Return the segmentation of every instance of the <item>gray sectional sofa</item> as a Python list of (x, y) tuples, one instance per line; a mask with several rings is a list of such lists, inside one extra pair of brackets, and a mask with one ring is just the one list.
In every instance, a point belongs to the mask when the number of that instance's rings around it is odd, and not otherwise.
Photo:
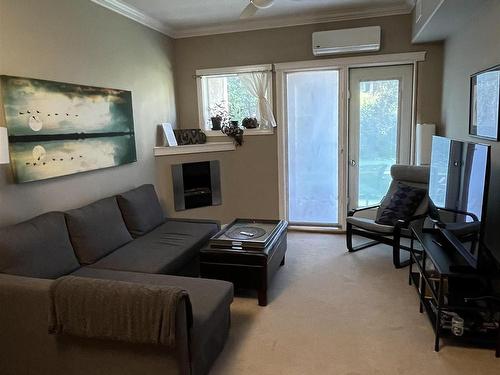
[[(50, 212), (20, 224), (0, 229), (0, 375), (43, 375), (48, 374), (83, 375), (104, 374), (108, 375), (147, 374), (206, 374), (225, 344), (230, 324), (230, 307), (233, 297), (233, 286), (228, 282), (198, 278), (198, 251), (219, 228), (217, 222), (165, 218), (152, 185), (145, 185), (121, 195), (101, 200), (81, 208), (65, 212)], [(192, 326), (189, 326), (188, 305), (178, 306), (176, 316), (176, 346), (174, 350), (160, 346), (54, 335), (48, 334), (49, 291), (54, 280), (64, 275), (165, 286), (178, 286), (188, 292), (192, 307)]]

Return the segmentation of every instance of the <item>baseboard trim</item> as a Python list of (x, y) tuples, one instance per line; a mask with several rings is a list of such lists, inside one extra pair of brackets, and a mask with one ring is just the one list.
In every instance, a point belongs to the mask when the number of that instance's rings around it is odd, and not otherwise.
[(306, 232), (322, 233), (335, 234), (344, 234), (347, 232), (346, 231), (338, 227), (328, 227), (306, 226), (298, 226), (290, 225), (288, 228), (289, 231)]

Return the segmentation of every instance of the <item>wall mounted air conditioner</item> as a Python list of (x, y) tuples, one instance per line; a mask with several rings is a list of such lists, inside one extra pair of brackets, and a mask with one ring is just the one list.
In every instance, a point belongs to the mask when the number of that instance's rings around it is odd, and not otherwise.
[(336, 54), (372, 51), (380, 51), (381, 30), (380, 26), (370, 26), (372, 27), (367, 27), (337, 30), (318, 32), (313, 33), (312, 37), (313, 55), (318, 56)]

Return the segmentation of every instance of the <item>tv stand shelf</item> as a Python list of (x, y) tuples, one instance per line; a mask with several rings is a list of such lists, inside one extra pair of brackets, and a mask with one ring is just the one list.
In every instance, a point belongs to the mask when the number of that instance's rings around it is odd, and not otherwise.
[[(444, 241), (440, 237), (437, 230), (431, 229), (424, 229), (415, 233), (415, 239), (417, 239), (425, 250), (425, 254), (429, 257), (436, 269), (436, 271), (444, 276), (454, 276), (463, 277), (469, 274), (473, 275), (476, 273), (474, 269), (467, 264), (457, 251), (445, 245)], [(461, 269), (461, 272), (457, 272), (457, 269)]]
[[(500, 312), (500, 303), (496, 303), (494, 307), (481, 305), (469, 302), (467, 299), (481, 298), (486, 295), (493, 295), (493, 290), (488, 289), (491, 281), (499, 277), (479, 272), (469, 266), (456, 250), (446, 245), (438, 231), (433, 229), (421, 229), (412, 228), (412, 234), (410, 255), (411, 259), (409, 271), (409, 284), (416, 287), (420, 301), (420, 313), (426, 312), (435, 333), (435, 344), (434, 348), (437, 353), (440, 349), (441, 339), (447, 339), (463, 344), (489, 348), (496, 348), (496, 357), (500, 357), (500, 330), (496, 324), (498, 320), (486, 322), (482, 318)], [(452, 334), (451, 321), (453, 313), (459, 316), (465, 320), (463, 335), (459, 336)], [(486, 289), (482, 288), (467, 288), (467, 285), (484, 285)], [(417, 249), (415, 245), (417, 241), (420, 245)]]

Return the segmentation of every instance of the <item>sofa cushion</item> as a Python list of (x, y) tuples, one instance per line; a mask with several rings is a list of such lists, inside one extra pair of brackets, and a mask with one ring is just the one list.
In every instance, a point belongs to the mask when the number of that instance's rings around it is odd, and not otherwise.
[(143, 185), (135, 189), (117, 196), (117, 200), (126, 225), (129, 231), (134, 238), (141, 236), (152, 230), (164, 222), (165, 218), (155, 190), (154, 185)]
[[(178, 286), (188, 292), (192, 306), (193, 324), (191, 331), (191, 345), (192, 361), (196, 363), (197, 369), (201, 366), (206, 369), (215, 358), (223, 345), (229, 328), (229, 311), (233, 298), (233, 284), (225, 281), (166, 275), (155, 275), (132, 272), (98, 269), (87, 267), (83, 267), (72, 274), (76, 276), (132, 282), (156, 285)], [(205, 373), (209, 371), (197, 371), (194, 373)]]
[(78, 209), (71, 210), (65, 213), (70, 238), (80, 263), (86, 265), (91, 264), (118, 248), (133, 240), (125, 225), (115, 197), (103, 199)]
[(175, 273), (198, 256), (200, 248), (207, 242), (210, 237), (218, 231), (218, 224), (205, 222), (186, 222), (179, 220), (167, 220), (166, 222), (147, 234), (138, 238), (113, 252), (90, 266), (94, 268), (99, 268), (150, 273), (157, 273), (170, 274)]
[(51, 212), (22, 223), (0, 229), (0, 272), (15, 275), (40, 278), (54, 279), (72, 272), (80, 267), (70, 241), (63, 213), (57, 212)]

